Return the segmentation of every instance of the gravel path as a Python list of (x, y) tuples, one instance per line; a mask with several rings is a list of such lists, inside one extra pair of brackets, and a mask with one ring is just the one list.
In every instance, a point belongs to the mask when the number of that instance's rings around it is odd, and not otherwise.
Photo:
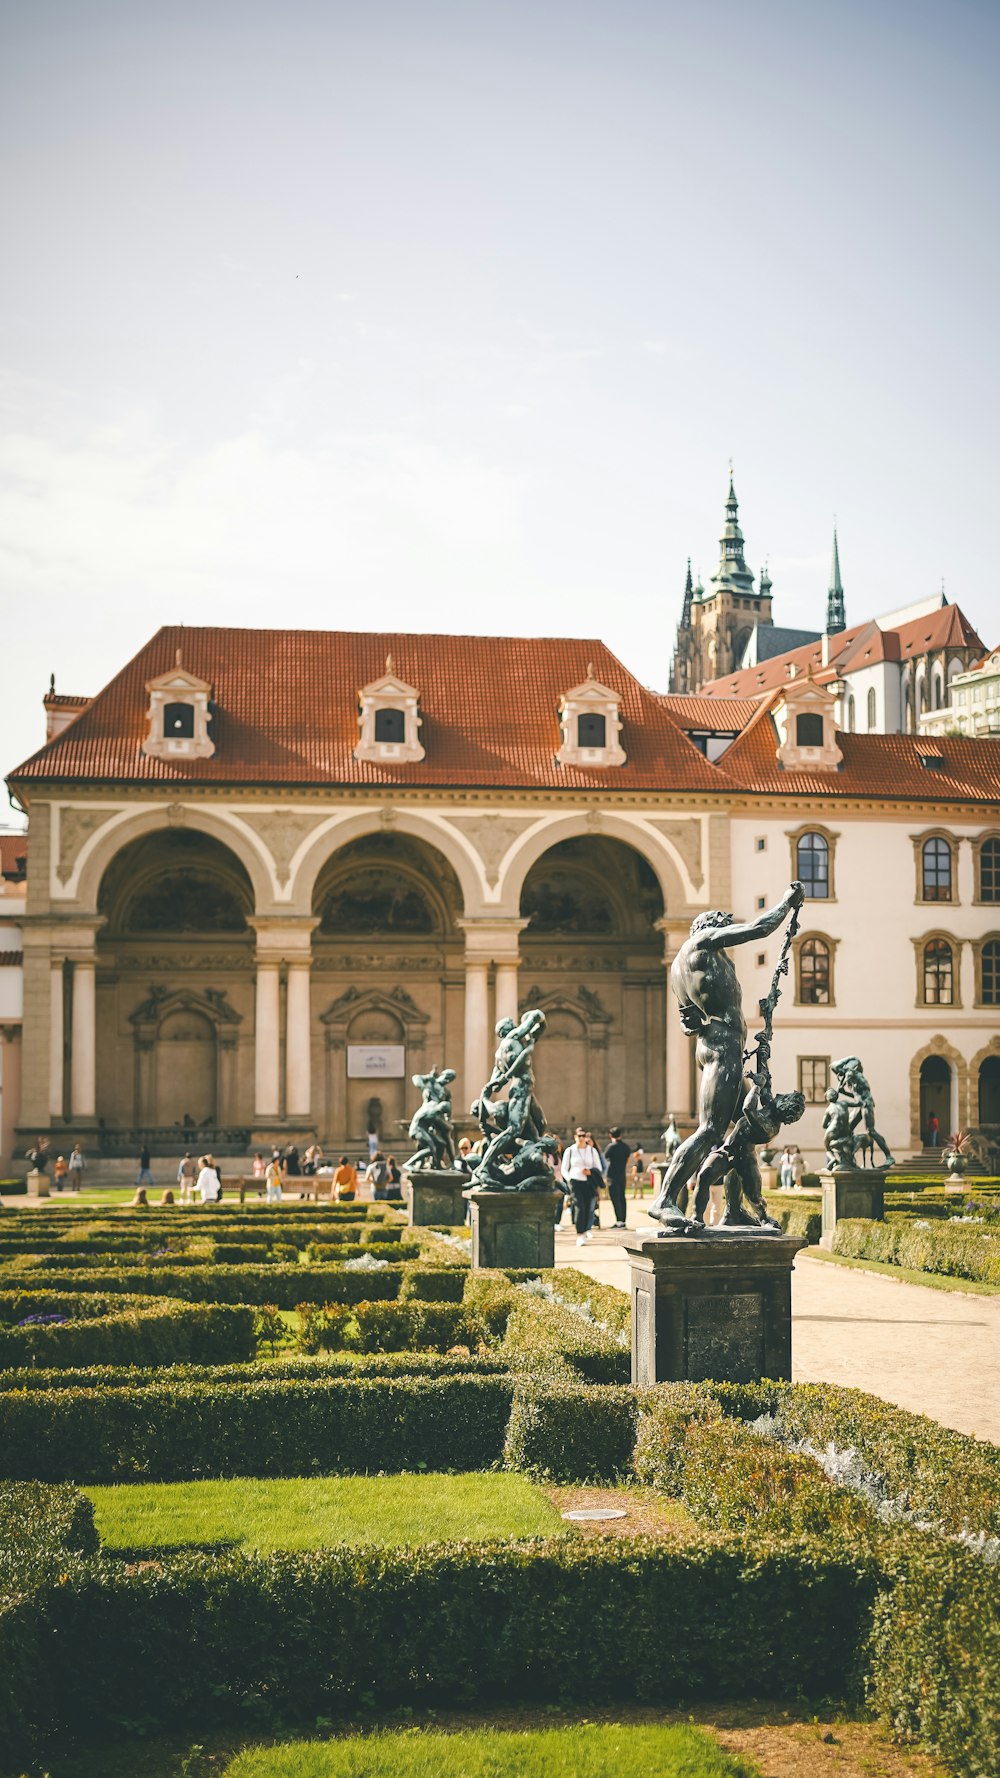
[[(1000, 1297), (941, 1291), (830, 1263), (802, 1253), (796, 1261), (793, 1277), (793, 1373), (796, 1381), (828, 1381), (860, 1388), (953, 1428), (1000, 1444)], [(628, 1256), (608, 1227), (579, 1249), (569, 1227), (557, 1232), (556, 1265), (574, 1265), (591, 1276), (629, 1290)], [(633, 1226), (648, 1223), (642, 1211), (630, 1203), (628, 1221)]]

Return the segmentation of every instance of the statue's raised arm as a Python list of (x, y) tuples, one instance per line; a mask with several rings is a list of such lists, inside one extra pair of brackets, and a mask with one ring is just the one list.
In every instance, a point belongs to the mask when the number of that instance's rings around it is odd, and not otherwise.
[(746, 943), (772, 935), (784, 921), (793, 909), (801, 906), (805, 897), (803, 885), (795, 880), (779, 903), (770, 909), (762, 912), (753, 921), (737, 922), (730, 917), (726, 923), (707, 929), (699, 935), (702, 946), (708, 949), (728, 949), (735, 945)]

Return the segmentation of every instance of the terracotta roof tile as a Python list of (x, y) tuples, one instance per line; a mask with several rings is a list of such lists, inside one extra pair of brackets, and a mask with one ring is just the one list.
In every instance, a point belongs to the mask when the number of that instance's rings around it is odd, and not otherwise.
[[(610, 793), (644, 788), (725, 791), (728, 780), (691, 743), (653, 695), (597, 640), (164, 627), (61, 733), (11, 774), (10, 783), (25, 786), (35, 779), (176, 784), (326, 784), (581, 788)], [(212, 684), (216, 754), (210, 759), (184, 762), (150, 759), (142, 751), (148, 705), (146, 682), (172, 667), (179, 647), (184, 667)], [(382, 676), (390, 652), (396, 673), (420, 690), (424, 761), (391, 768), (355, 760), (358, 690)], [(560, 744), (559, 696), (586, 678), (591, 661), (597, 678), (619, 693), (626, 765), (601, 771), (559, 767), (554, 757)]]
[(752, 698), (705, 697), (696, 695), (659, 694), (659, 702), (675, 722), (685, 730), (711, 730), (736, 733), (743, 729), (757, 711), (759, 700)]
[(28, 837), (26, 833), (0, 833), (0, 877), (14, 881), (21, 881), (26, 873), (26, 862), (28, 846)]
[(819, 684), (837, 677), (839, 673), (887, 659), (906, 660), (929, 650), (948, 646), (984, 648), (981, 640), (958, 606), (947, 605), (927, 615), (883, 630), (873, 619), (854, 626), (831, 637), (830, 662), (823, 665), (823, 638), (715, 680), (703, 687), (702, 696), (712, 698), (742, 699), (769, 692), (788, 681), (790, 664), (801, 674), (810, 668)]

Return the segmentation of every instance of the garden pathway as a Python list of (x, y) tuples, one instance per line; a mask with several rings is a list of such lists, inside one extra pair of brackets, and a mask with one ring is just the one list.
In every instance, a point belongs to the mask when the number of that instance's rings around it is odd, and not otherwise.
[[(961, 1431), (1000, 1444), (1000, 1296), (983, 1296), (918, 1286), (800, 1254), (793, 1273), (793, 1369), (795, 1381), (825, 1381), (854, 1386)], [(557, 1232), (556, 1266), (574, 1265), (589, 1275), (627, 1291), (629, 1286), (628, 1256), (610, 1229), (596, 1233), (586, 1248), (578, 1248), (569, 1226)], [(629, 1202), (629, 1226), (649, 1224), (643, 1210)]]

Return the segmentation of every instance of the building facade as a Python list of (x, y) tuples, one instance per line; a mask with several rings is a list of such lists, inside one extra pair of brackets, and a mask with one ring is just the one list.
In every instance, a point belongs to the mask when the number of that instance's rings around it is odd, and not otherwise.
[[(918, 1149), (931, 1105), (945, 1124), (1000, 1126), (1000, 755), (986, 742), (837, 732), (835, 693), (805, 673), (765, 697), (725, 703), (720, 734), (704, 735), (705, 700), (648, 693), (599, 642), (165, 629), (8, 781), (30, 818), (18, 1152), (44, 1130), (58, 1150), (77, 1139), (110, 1159), (133, 1155), (142, 1139), (163, 1155), (195, 1143), (223, 1153), (318, 1135), (327, 1151), (358, 1147), (370, 1127), (395, 1148), (417, 1100), (409, 1076), (432, 1063), (456, 1066), (455, 1107), (467, 1108), (489, 1074), (495, 1020), (539, 1004), (548, 1020), (538, 1057), (540, 1099), (554, 1130), (616, 1122), (653, 1147), (668, 1111), (689, 1126), (696, 1110), (694, 1057), (668, 989), (668, 968), (696, 913), (718, 906), (749, 914), (776, 900), (797, 874), (809, 890), (773, 1048), (777, 1085), (805, 1084), (810, 1105), (797, 1137), (815, 1159), (829, 1063), (848, 1052), (863, 1056), (887, 1135), (902, 1154)], [(781, 936), (735, 953), (750, 1013), (770, 983)]]
[(920, 732), (926, 734), (953, 733), (974, 736), (1000, 738), (1000, 649), (995, 649), (965, 671), (953, 672), (948, 681), (949, 699), (937, 708), (922, 707), (919, 718)]

